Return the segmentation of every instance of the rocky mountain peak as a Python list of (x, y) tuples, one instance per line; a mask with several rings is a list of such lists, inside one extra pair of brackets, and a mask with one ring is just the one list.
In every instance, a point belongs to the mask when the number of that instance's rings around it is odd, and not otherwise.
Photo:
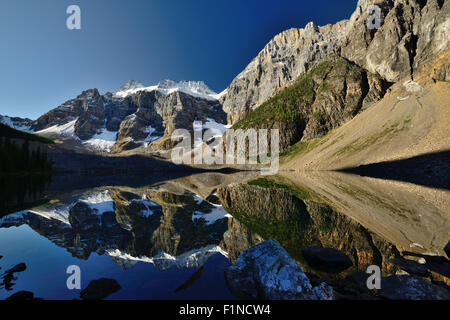
[(203, 81), (181, 81), (177, 82), (170, 79), (166, 79), (159, 82), (157, 86), (158, 90), (166, 91), (170, 93), (174, 91), (183, 91), (187, 93), (193, 93), (199, 95), (206, 95), (204, 96), (213, 95), (217, 94), (209, 88)]
[(228, 115), (228, 123), (234, 123), (267, 100), (281, 87), (297, 78), (331, 53), (339, 44), (343, 35), (342, 24), (331, 25), (324, 27), (317, 27), (312, 21), (304, 28), (292, 28), (277, 35), (270, 41), (250, 63), (232, 82), (227, 90), (227, 94), (221, 99), (224, 110)]
[[(293, 28), (276, 35), (236, 78), (232, 82), (221, 100), (224, 110), (228, 115), (228, 122), (234, 124), (275, 94), (279, 90), (295, 80), (333, 52), (338, 52), (341, 56), (389, 82), (395, 82), (404, 77), (411, 76), (422, 66), (443, 53), (449, 48), (450, 16), (450, 1), (436, 0), (359, 0), (356, 9), (349, 19), (321, 27), (311, 22), (301, 29)], [(369, 29), (366, 24), (371, 14), (367, 9), (373, 4), (381, 9), (381, 27), (377, 29)]]
[(119, 88), (119, 91), (123, 91), (137, 89), (144, 88), (144, 86), (140, 81), (134, 80), (129, 80), (126, 84)]

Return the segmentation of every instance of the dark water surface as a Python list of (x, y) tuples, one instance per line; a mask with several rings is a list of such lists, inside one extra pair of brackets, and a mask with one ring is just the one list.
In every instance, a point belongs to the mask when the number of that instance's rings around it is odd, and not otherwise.
[[(151, 176), (55, 176), (50, 179), (29, 178), (12, 181), (2, 180), (2, 213), (0, 217), (0, 270), (0, 299), (4, 299), (21, 290), (30, 291), (37, 297), (47, 299), (80, 299), (80, 290), (68, 290), (66, 283), (69, 276), (66, 271), (69, 266), (76, 265), (81, 269), (81, 289), (86, 288), (91, 281), (103, 278), (114, 279), (121, 287), (118, 291), (106, 294), (108, 299), (234, 299), (227, 287), (224, 272), (242, 252), (266, 239), (273, 238), (279, 241), (309, 275), (313, 273), (331, 282), (356, 272), (365, 271), (368, 265), (376, 264), (382, 267), (384, 277), (399, 271), (387, 261), (400, 255), (402, 239), (395, 243), (396, 234), (383, 233), (384, 224), (374, 224), (371, 218), (351, 217), (337, 208), (342, 200), (347, 206), (352, 204), (344, 193), (334, 204), (327, 203), (317, 192), (280, 178), (265, 178), (248, 183), (249, 174), (233, 174), (206, 173), (187, 177)], [(344, 271), (335, 272), (309, 266), (302, 253), (302, 249), (309, 245), (337, 248), (352, 260), (353, 266)], [(377, 200), (366, 207), (379, 214), (393, 214), (404, 227), (401, 234), (407, 234), (409, 221), (413, 227), (417, 225), (416, 217), (397, 213), (403, 204), (388, 207), (389, 199), (382, 198), (379, 191)], [(423, 220), (422, 233), (411, 231), (420, 240), (406, 239), (406, 247), (415, 240), (424, 243), (428, 236), (427, 220)], [(5, 270), (25, 262), (26, 270), (5, 278)], [(367, 199), (375, 199), (364, 190), (360, 190), (357, 198), (368, 204)], [(444, 218), (439, 222), (434, 214), (432, 222), (444, 230), (449, 221)], [(352, 190), (357, 190), (355, 184), (342, 179), (339, 190), (345, 190), (342, 183), (352, 183)], [(333, 175), (330, 185), (339, 179)], [(386, 218), (387, 225), (395, 225)], [(433, 250), (431, 246), (420, 250)], [(325, 181), (326, 177), (320, 177), (319, 181)], [(331, 188), (326, 195), (330, 198)], [(349, 213), (359, 212), (352, 209)]]

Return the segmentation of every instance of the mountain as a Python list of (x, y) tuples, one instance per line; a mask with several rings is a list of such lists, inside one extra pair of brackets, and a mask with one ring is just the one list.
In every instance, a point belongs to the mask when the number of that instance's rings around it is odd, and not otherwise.
[(11, 128), (22, 131), (29, 132), (31, 131), (32, 120), (26, 118), (12, 117), (4, 116), (0, 115), (0, 123), (8, 126)]
[[(262, 241), (260, 237), (251, 233), (248, 229), (235, 220), (219, 205), (215, 205), (187, 191), (182, 190), (177, 194), (162, 190), (156, 191), (150, 188), (109, 187), (88, 190), (80, 194), (65, 194), (53, 202), (25, 211), (9, 215), (0, 219), (0, 229), (26, 224), (58, 246), (64, 248), (75, 257), (86, 260), (94, 253), (111, 257), (113, 261), (123, 267), (132, 268), (138, 261), (154, 264), (159, 270), (166, 270), (175, 267), (181, 268), (202, 266), (208, 258), (217, 253), (223, 254), (234, 261), (241, 252)], [(230, 249), (230, 253), (224, 251)]]
[(267, 129), (278, 129), (280, 133), (280, 150), (283, 151), (293, 144), (301, 140), (310, 140), (324, 135), (331, 130), (338, 127), (383, 97), (390, 84), (378, 76), (367, 71), (344, 58), (331, 54), (305, 74), (301, 76), (291, 85), (280, 91), (246, 116), (233, 125), (234, 129), (262, 128)]
[[(450, 6), (449, 1), (437, 0), (359, 0), (355, 11), (349, 20), (343, 20), (333, 25), (317, 26), (312, 22), (302, 29), (291, 29), (281, 33), (268, 43), (255, 59), (232, 81), (221, 101), (228, 116), (228, 123), (234, 124), (263, 103), (281, 89), (290, 84), (307, 71), (311, 69), (323, 59), (333, 52), (389, 82), (396, 82), (406, 76), (414, 76), (414, 73), (448, 49), (448, 39)], [(381, 29), (368, 30), (366, 23), (369, 18), (368, 7), (375, 4), (381, 8), (382, 16)]]
[[(146, 86), (139, 81), (131, 80), (114, 93), (100, 94), (97, 89), (86, 90), (77, 97), (48, 112), (36, 120), (2, 117), (0, 121), (15, 127), (51, 137), (62, 137), (70, 140), (74, 148), (120, 153), (124, 151), (169, 149), (174, 144), (170, 140), (171, 132), (181, 128), (193, 131), (192, 122), (197, 120), (224, 131), (227, 124), (239, 128), (276, 128), (281, 130), (281, 151), (286, 150), (299, 141), (307, 142), (323, 136), (342, 125), (384, 98), (394, 84), (416, 79), (421, 74), (428, 72), (434, 81), (448, 81), (450, 77), (450, 64), (443, 57), (449, 49), (448, 35), (450, 27), (450, 2), (442, 0), (359, 0), (355, 11), (349, 19), (324, 26), (317, 26), (312, 21), (303, 28), (293, 28), (276, 35), (222, 93), (216, 94), (202, 82), (164, 80), (154, 86)], [(366, 23), (372, 18), (369, 8), (373, 5), (380, 7), (382, 20), (379, 29), (370, 29)]]
[(163, 80), (155, 86), (145, 87), (141, 82), (131, 80), (114, 93), (100, 94), (97, 89), (91, 89), (84, 91), (78, 96), (51, 110), (34, 121), (27, 119), (1, 117), (0, 121), (17, 129), (34, 132), (40, 135), (56, 138), (68, 138), (74, 140), (88, 149), (105, 152), (118, 152), (145, 146), (152, 142), (161, 138), (170, 136), (175, 129), (186, 129), (193, 132), (192, 123), (196, 120), (204, 122), (225, 123), (226, 117), (218, 101), (219, 95), (213, 92), (204, 82)]

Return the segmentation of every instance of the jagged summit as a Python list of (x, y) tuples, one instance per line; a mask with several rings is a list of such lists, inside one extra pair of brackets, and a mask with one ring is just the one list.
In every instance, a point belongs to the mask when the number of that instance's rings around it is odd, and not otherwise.
[[(334, 24), (319, 26), (310, 21), (304, 28), (292, 28), (276, 35), (232, 82), (228, 88), (227, 93), (221, 99), (224, 111), (228, 114), (228, 123), (234, 124), (271, 97), (280, 89), (290, 84), (332, 53), (337, 52), (344, 58), (389, 82), (396, 82), (407, 76), (412, 76), (425, 65), (444, 53), (449, 47), (448, 33), (450, 29), (450, 2), (438, 0), (359, 0), (355, 10), (348, 20), (343, 20)], [(371, 5), (376, 5), (381, 11), (381, 25), (379, 29), (371, 29), (366, 25), (372, 15), (368, 10)]]
[(169, 79), (165, 79), (158, 84), (158, 89), (167, 90), (180, 90), (197, 94), (201, 95), (205, 95), (210, 96), (217, 94), (209, 88), (203, 81), (181, 81), (177, 82)]
[(119, 88), (119, 91), (125, 91), (129, 90), (138, 89), (144, 88), (144, 86), (140, 81), (134, 80), (129, 80), (126, 84)]
[(153, 91), (157, 91), (165, 95), (170, 94), (174, 92), (180, 91), (195, 97), (200, 98), (211, 100), (218, 100), (219, 96), (216, 92), (212, 91), (203, 81), (185, 81), (183, 80), (178, 82), (170, 79), (164, 79), (156, 85), (150, 86), (144, 86), (140, 81), (131, 80), (125, 85), (120, 88), (114, 95), (117, 98), (124, 98), (130, 95), (140, 91), (145, 91), (149, 92)]

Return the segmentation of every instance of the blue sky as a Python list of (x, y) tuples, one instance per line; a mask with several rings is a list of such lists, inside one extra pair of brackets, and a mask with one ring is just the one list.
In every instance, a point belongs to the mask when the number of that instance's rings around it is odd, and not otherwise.
[[(179, 1), (171, 0), (0, 0), (0, 37), (1, 41), (0, 60), (0, 114), (34, 119), (65, 101), (75, 97), (83, 90), (96, 87), (102, 93), (115, 91), (130, 79), (140, 80), (146, 85), (152, 85), (166, 78), (177, 80), (202, 80), (212, 89), (220, 93), (232, 80), (257, 54), (275, 34), (292, 27), (302, 27), (311, 20), (320, 25), (336, 22), (349, 17), (356, 7), (356, 0), (316, 0), (312, 1), (294, 0), (189, 0)], [(66, 29), (67, 7), (73, 4), (80, 5), (82, 30), (70, 30)]]

